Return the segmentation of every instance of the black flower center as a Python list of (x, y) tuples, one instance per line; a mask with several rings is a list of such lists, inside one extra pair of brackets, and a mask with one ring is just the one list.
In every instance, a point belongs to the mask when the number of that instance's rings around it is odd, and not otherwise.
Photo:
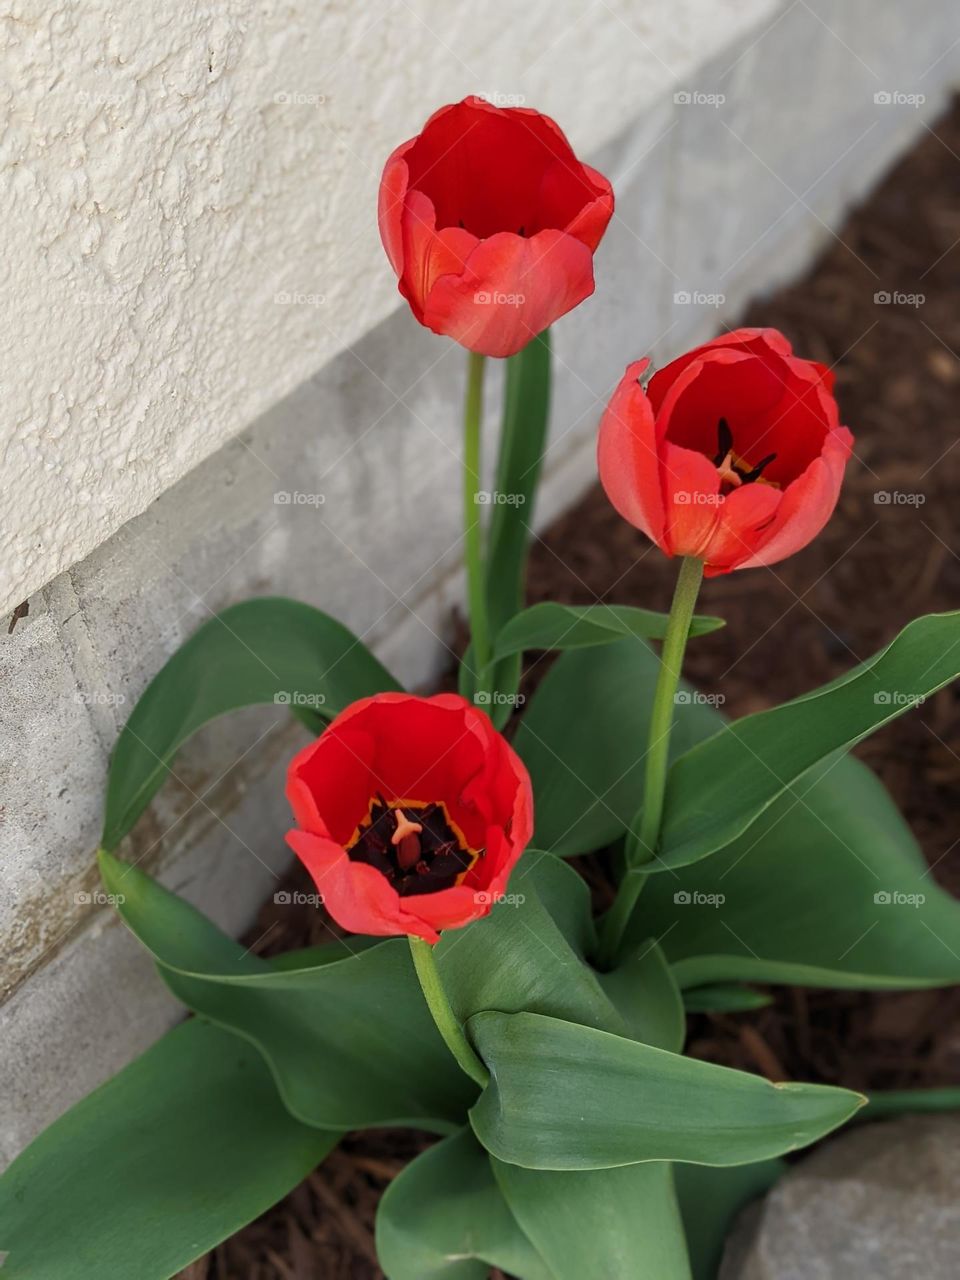
[[(777, 456), (776, 452), (770, 453), (753, 466), (735, 452), (733, 433), (726, 419), (720, 417), (718, 425), (718, 448), (712, 464), (720, 471), (722, 484), (734, 488), (761, 480), (764, 469), (772, 463)], [(764, 480), (763, 483), (776, 483)]]
[(346, 850), (351, 860), (372, 866), (383, 874), (401, 896), (434, 893), (454, 886), (482, 853), (471, 850), (462, 834), (452, 823), (443, 804), (400, 800), (389, 804), (378, 794), (372, 799), (368, 813)]

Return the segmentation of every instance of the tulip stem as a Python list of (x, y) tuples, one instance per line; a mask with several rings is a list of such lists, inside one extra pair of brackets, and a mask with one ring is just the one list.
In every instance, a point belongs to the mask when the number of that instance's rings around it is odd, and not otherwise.
[(463, 1030), (454, 1013), (442, 984), (431, 944), (413, 935), (408, 935), (409, 946), (418, 978), (427, 1004), (442, 1038), (460, 1066), (481, 1088), (485, 1088), (489, 1081), (488, 1071), (469, 1043)]
[(643, 806), (637, 841), (614, 902), (602, 924), (600, 962), (606, 967), (614, 966), (628, 924), (647, 877), (640, 868), (655, 857), (660, 834), (669, 757), (669, 747), (674, 718), (676, 693), (680, 678), (684, 654), (703, 573), (703, 561), (686, 556), (681, 563), (660, 657), (660, 666), (653, 699), (646, 752)]
[(470, 626), (475, 670), (478, 677), (482, 677), (490, 657), (482, 550), (482, 532), (478, 497), (481, 481), (481, 428), (483, 401), (484, 356), (470, 351), (468, 355), (468, 375), (464, 409), (463, 514)]

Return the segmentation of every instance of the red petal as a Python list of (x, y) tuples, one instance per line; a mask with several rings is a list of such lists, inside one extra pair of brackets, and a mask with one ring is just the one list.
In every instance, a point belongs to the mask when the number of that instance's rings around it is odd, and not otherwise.
[(452, 337), (468, 349), (488, 356), (505, 357), (520, 351), (528, 342), (590, 295), (594, 287), (591, 251), (579, 240), (561, 231), (547, 230), (529, 238), (502, 232), (480, 242), (469, 256), (463, 274), (442, 276), (435, 282), (425, 303), (423, 321), (434, 332)]
[(829, 519), (836, 505), (847, 461), (851, 453), (853, 437), (846, 428), (840, 427), (828, 437), (821, 456), (813, 461), (799, 478), (791, 483), (783, 493), (774, 521), (765, 532), (756, 552), (736, 567), (743, 568), (771, 565), (802, 549), (820, 532)]
[(650, 362), (645, 360), (630, 364), (613, 395), (601, 420), (598, 442), (598, 467), (601, 481), (608, 498), (621, 516), (661, 546), (665, 519), (657, 440), (652, 406), (638, 382)]

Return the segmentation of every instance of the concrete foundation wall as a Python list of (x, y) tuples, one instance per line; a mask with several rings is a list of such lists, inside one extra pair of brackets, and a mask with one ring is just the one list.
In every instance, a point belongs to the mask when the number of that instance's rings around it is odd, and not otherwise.
[[(448, 661), (452, 611), (460, 599), (459, 412), (464, 364), (460, 349), (426, 332), (401, 308), (316, 367), (316, 371), (93, 551), (30, 598), (30, 614), (0, 640), (0, 990), (0, 1157), (8, 1159), (51, 1119), (158, 1035), (179, 1015), (144, 955), (97, 899), (94, 863), (108, 754), (134, 701), (164, 660), (211, 613), (255, 593), (289, 594), (310, 601), (346, 621), (411, 686), (426, 684)], [(960, 19), (948, 3), (853, 0), (836, 5), (796, 2), (744, 7), (699, 66), (670, 77), (587, 157), (615, 181), (618, 212), (597, 256), (597, 294), (555, 328), (557, 392), (538, 525), (563, 508), (594, 480), (594, 432), (604, 401), (627, 361), (647, 352), (660, 362), (739, 316), (747, 299), (800, 271), (833, 235), (845, 209), (938, 114), (960, 70)], [(282, 769), (304, 734), (273, 707), (240, 713), (208, 728), (179, 756), (172, 779), (123, 849), (233, 932), (243, 929), (286, 860)], [(580, 90), (550, 107), (566, 124), (581, 112)], [(488, 388), (489, 431), (496, 427), (501, 369), (494, 369)], [(620, 43), (642, 40), (623, 5)], [(307, 503), (277, 501), (276, 494), (323, 495)], [(367, 202), (352, 212), (357, 223), (374, 217)]]

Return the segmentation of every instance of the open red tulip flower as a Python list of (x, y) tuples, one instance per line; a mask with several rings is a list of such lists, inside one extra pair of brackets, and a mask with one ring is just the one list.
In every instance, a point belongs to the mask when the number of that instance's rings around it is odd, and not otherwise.
[(776, 563), (804, 547), (822, 530), (835, 506), (854, 437), (839, 421), (832, 374), (820, 363), (795, 357), (785, 336), (773, 329), (741, 329), (718, 338), (678, 358), (654, 375), (645, 392), (639, 381), (648, 361), (631, 364), (613, 395), (601, 422), (598, 455), (601, 482), (614, 507), (669, 555), (701, 559), (707, 576)]
[(309, 871), (331, 915), (344, 929), (368, 935), (414, 935), (434, 944), (442, 929), (460, 927), (486, 914), (504, 892), (512, 870), (532, 835), (532, 790), (526, 767), (484, 713), (453, 693), (424, 698), (400, 693), (384, 693), (356, 702), (337, 716), (319, 738), (296, 756), (289, 766), (287, 793), (299, 829), (289, 832), (287, 840)]
[(403, 294), (420, 323), (481, 355), (510, 356), (594, 291), (593, 255), (614, 211), (611, 185), (602, 175), (578, 160), (561, 130), (550, 118), (524, 107), (501, 108), (475, 96), (434, 112), (419, 135), (398, 147), (387, 161), (380, 185), (379, 232)]

